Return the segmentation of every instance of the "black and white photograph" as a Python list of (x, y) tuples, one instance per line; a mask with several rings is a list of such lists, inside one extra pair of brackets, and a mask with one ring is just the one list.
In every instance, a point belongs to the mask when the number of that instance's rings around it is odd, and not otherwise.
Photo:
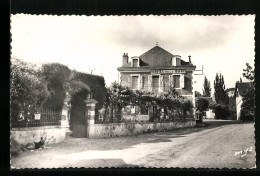
[(10, 161), (11, 169), (40, 168), (131, 168), (135, 167), (154, 168), (221, 168), (252, 169), (256, 167), (255, 132), (255, 15), (225, 15), (213, 16), (191, 15), (126, 15), (122, 16), (50, 15), (35, 15), (18, 13), (11, 16), (10, 113)]

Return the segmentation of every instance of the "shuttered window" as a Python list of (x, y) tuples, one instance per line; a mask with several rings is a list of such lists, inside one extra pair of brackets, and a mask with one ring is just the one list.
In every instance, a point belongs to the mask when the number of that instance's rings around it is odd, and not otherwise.
[(138, 89), (138, 76), (132, 76), (132, 89)]
[(180, 88), (180, 75), (173, 75), (173, 88)]

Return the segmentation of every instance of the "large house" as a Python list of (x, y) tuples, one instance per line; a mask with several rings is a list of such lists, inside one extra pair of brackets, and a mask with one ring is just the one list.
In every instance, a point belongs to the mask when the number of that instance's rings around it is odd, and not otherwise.
[(122, 66), (118, 68), (120, 80), (119, 81), (121, 85), (129, 87), (134, 90), (140, 90), (160, 92), (166, 91), (173, 87), (180, 95), (185, 96), (189, 99), (195, 104), (195, 94), (193, 90), (193, 76), (196, 66), (192, 64), (190, 55), (188, 62), (182, 60), (180, 55), (175, 55), (169, 52), (158, 46), (155, 46), (143, 54), (139, 56), (134, 56), (129, 59), (128, 53), (124, 53), (122, 59)]
[(237, 116), (237, 120), (240, 120), (241, 108), (242, 102), (243, 104), (243, 99), (242, 99), (247, 92), (249, 88), (251, 83), (249, 82), (237, 82), (236, 85), (235, 89), (236, 101), (236, 108)]

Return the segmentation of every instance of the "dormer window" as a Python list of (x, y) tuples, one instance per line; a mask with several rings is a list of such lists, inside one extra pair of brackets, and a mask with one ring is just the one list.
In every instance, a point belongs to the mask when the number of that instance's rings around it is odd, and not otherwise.
[(176, 66), (176, 57), (172, 57), (172, 66)]
[(138, 67), (138, 59), (133, 59), (133, 67)]
[(139, 58), (137, 57), (133, 57), (132, 60), (132, 67), (139, 67), (140, 66), (139, 62)]
[(172, 64), (171, 62), (172, 66), (181, 66), (181, 56), (177, 55), (176, 55), (172, 57)]

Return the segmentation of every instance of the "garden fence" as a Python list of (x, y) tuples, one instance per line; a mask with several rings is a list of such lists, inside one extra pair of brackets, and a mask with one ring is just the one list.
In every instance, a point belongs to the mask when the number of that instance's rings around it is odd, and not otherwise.
[(20, 113), (19, 118), (15, 119), (16, 120), (12, 122), (12, 128), (23, 127), (30, 127), (47, 126), (60, 125), (61, 123), (61, 111), (49, 110), (45, 109), (41, 109), (38, 113), (28, 113), (26, 114)]

